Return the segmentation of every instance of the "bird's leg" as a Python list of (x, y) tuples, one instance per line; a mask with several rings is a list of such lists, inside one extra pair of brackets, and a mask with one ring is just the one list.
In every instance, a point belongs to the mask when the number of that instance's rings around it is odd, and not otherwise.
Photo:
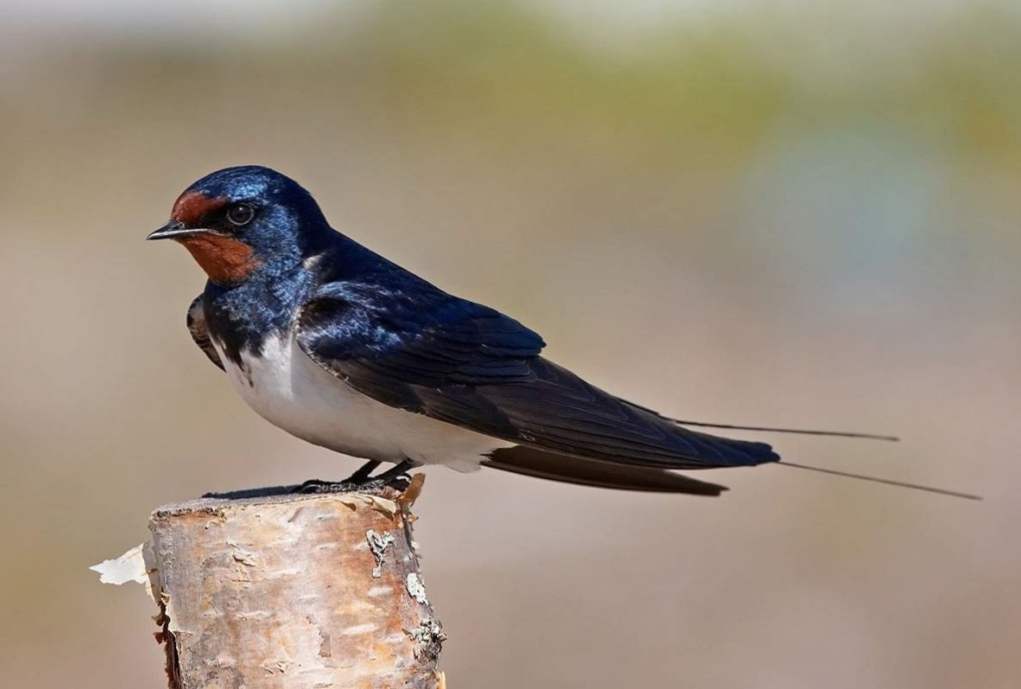
[(311, 479), (306, 481), (299, 486), (296, 492), (303, 493), (331, 493), (352, 491), (376, 481), (371, 476), (372, 472), (380, 465), (381, 461), (369, 460), (345, 480), (338, 482), (326, 481), (318, 479)]
[(365, 482), (369, 480), (372, 473), (381, 463), (380, 461), (376, 460), (367, 461), (346, 479), (342, 483), (354, 483), (356, 484)]
[(374, 477), (373, 482), (379, 481), (384, 485), (388, 485), (400, 489), (405, 488), (410, 481), (409, 471), (417, 465), (412, 460), (406, 459), (391, 468)]

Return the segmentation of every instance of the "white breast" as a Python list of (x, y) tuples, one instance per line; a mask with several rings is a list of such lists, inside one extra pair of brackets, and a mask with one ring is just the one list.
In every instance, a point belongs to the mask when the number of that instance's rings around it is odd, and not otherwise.
[(460, 471), (476, 470), (482, 457), (493, 450), (513, 444), (417, 414), (389, 407), (362, 394), (320, 367), (303, 352), (291, 336), (268, 338), (260, 357), (242, 353), (242, 366), (238, 366), (224, 356), (221, 345), (214, 341), (231, 383), (243, 399), (262, 417), (286, 431), (311, 443), (353, 456), (392, 462), (410, 459), (419, 464), (443, 464)]

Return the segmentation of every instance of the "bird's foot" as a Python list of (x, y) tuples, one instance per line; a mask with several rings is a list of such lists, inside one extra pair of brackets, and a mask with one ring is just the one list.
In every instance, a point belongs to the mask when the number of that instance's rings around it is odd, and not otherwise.
[(411, 475), (407, 473), (403, 473), (389, 479), (384, 482), (385, 486), (396, 490), (402, 493), (411, 485), (412, 479)]
[(402, 492), (407, 489), (411, 482), (411, 477), (408, 472), (415, 466), (411, 461), (405, 460), (378, 475), (372, 480), (381, 482), (386, 486)]
[(345, 481), (335, 482), (313, 479), (307, 481), (295, 487), (294, 492), (301, 494), (331, 494), (355, 492), (378, 494), (389, 488), (402, 492), (410, 485), (411, 478), (407, 473), (386, 478), (382, 477), (374, 478), (359, 482)]
[(306, 481), (296, 488), (294, 492), (306, 494), (323, 494), (353, 492), (380, 493), (387, 487), (402, 492), (410, 485), (411, 479), (407, 472), (415, 465), (409, 461), (404, 461), (398, 464), (376, 476), (371, 476), (371, 471), (377, 467), (380, 462), (370, 461), (348, 478), (339, 482), (335, 482), (313, 479)]
[(296, 487), (295, 492), (303, 494), (327, 494), (353, 492), (371, 492), (383, 488), (383, 483), (372, 479), (360, 481), (345, 480), (341, 481), (328, 481), (317, 479), (310, 479)]

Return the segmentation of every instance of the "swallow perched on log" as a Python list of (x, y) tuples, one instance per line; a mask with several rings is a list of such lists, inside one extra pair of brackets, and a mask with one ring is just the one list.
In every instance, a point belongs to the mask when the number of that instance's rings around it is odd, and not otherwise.
[[(188, 310), (187, 325), (196, 345), (223, 371), (238, 394), (261, 416), (297, 438), (368, 461), (346, 482), (306, 482), (307, 490), (330, 490), (371, 480), (393, 480), (415, 466), (440, 464), (465, 472), (485, 467), (569, 483), (629, 490), (718, 496), (726, 488), (676, 472), (778, 463), (781, 457), (766, 443), (722, 437), (685, 427), (709, 425), (675, 420), (601, 390), (540, 354), (546, 344), (538, 333), (496, 310), (447, 293), (333, 229), (311, 195), (292, 179), (262, 166), (240, 166), (214, 172), (193, 183), (174, 203), (169, 222), (150, 234), (147, 239), (172, 239), (184, 246), (208, 276), (207, 285)], [(754, 430), (876, 437), (835, 432), (748, 428)], [(373, 478), (372, 473), (383, 461), (396, 466)]]

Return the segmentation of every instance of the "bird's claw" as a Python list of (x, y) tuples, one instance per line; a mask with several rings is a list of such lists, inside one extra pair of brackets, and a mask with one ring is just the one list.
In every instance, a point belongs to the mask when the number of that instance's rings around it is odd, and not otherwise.
[(354, 481), (348, 480), (337, 482), (326, 481), (318, 479), (307, 480), (295, 489), (296, 494), (332, 494), (353, 492), (372, 493), (380, 493), (386, 488), (392, 488), (402, 493), (410, 485), (411, 477), (405, 473), (389, 477), (373, 478), (363, 481)]
[(400, 492), (404, 492), (411, 484), (411, 474), (403, 473), (393, 477), (383, 483), (388, 487), (392, 488)]
[(303, 494), (328, 494), (352, 492), (371, 490), (375, 487), (373, 484), (382, 482), (371, 481), (357, 482), (348, 480), (337, 482), (326, 481), (318, 479), (311, 479), (304, 482), (296, 488), (295, 492)]

